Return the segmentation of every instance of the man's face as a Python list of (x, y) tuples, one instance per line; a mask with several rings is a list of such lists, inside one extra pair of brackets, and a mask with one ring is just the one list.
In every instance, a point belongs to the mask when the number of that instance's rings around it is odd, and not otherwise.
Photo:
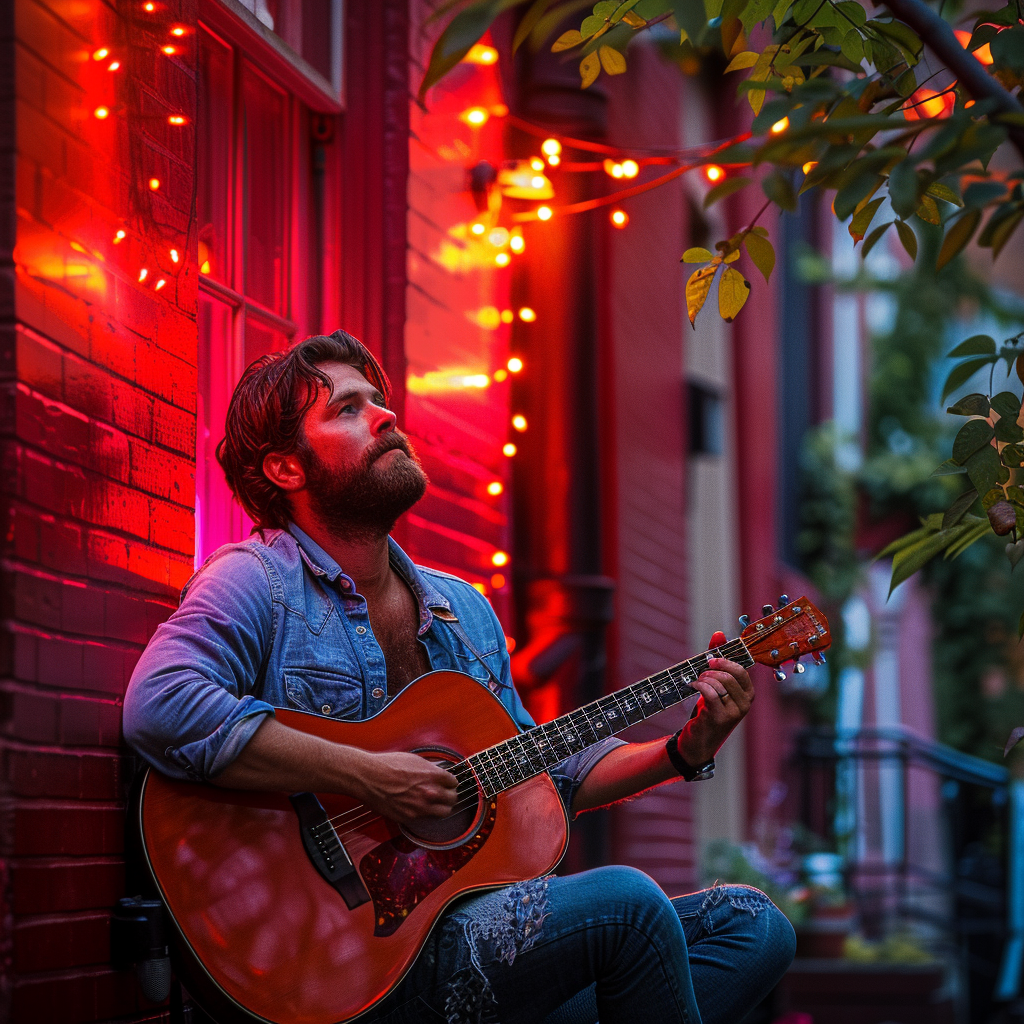
[(384, 406), (384, 398), (355, 366), (331, 362), (318, 367), (332, 380), (333, 394), (321, 388), (315, 403), (308, 411), (303, 422), (304, 444), (298, 452), (305, 474), (311, 509), (325, 526), (347, 536), (381, 536), (389, 533), (400, 515), (422, 497), (428, 481), (405, 435), (395, 427), (396, 416)]

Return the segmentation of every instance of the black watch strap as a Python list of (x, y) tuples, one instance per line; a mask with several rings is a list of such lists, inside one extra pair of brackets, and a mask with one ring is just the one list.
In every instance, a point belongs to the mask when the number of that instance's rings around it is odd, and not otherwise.
[(699, 767), (692, 766), (679, 754), (678, 741), (682, 731), (681, 729), (667, 739), (666, 750), (673, 766), (682, 778), (688, 782), (705, 780), (714, 777), (715, 763), (714, 757)]

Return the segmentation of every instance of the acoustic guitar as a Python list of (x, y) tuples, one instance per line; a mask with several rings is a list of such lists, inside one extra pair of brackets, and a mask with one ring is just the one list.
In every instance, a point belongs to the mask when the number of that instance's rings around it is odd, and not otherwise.
[(730, 642), (522, 733), (497, 698), (476, 680), (455, 671), (433, 671), (409, 685), (375, 717), (354, 723), (288, 710), (277, 710), (277, 718), (289, 727), (371, 751), (413, 750), (451, 770), (460, 782), (452, 815), (398, 825), (341, 794), (247, 792), (172, 780), (152, 771), (144, 777), (132, 815), (143, 860), (174, 927), (178, 970), (190, 992), (219, 1023), (265, 1021), (281, 1024), (337, 1024), (359, 1016), (394, 988), (411, 965), (442, 911), (458, 896), (534, 878), (554, 870), (567, 844), (569, 820), (547, 770), (570, 756), (697, 693), (691, 685), (713, 657), (727, 657), (747, 667), (759, 662), (773, 667), (782, 679), (781, 664), (809, 654), (818, 662), (831, 641), (827, 620), (805, 597), (771, 610)]

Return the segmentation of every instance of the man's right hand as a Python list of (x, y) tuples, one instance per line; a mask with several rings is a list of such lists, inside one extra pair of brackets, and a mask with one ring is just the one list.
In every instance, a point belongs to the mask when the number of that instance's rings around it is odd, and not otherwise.
[(364, 791), (358, 795), (365, 804), (389, 818), (402, 823), (425, 817), (446, 817), (455, 806), (458, 781), (453, 774), (416, 754), (403, 752), (367, 753), (365, 770), (360, 773), (360, 786)]

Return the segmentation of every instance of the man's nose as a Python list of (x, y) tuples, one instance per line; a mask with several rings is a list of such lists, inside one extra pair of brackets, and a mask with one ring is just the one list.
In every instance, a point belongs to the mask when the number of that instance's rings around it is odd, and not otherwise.
[(397, 421), (397, 416), (392, 410), (384, 408), (379, 408), (376, 413), (376, 418), (372, 425), (372, 429), (375, 436), (383, 434), (395, 428)]

